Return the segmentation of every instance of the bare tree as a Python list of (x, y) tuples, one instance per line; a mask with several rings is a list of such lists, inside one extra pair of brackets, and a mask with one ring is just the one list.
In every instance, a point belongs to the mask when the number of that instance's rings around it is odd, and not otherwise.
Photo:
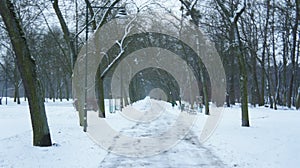
[(42, 93), (41, 86), (37, 77), (36, 70), (36, 65), (34, 60), (32, 59), (22, 27), (19, 19), (17, 18), (14, 7), (10, 0), (2, 0), (0, 3), (0, 13), (4, 22), (10, 38), (16, 57), (16, 61), (22, 78), (28, 100), (33, 131), (33, 146), (52, 146), (51, 139), (45, 111), (43, 94)]
[(266, 0), (267, 8), (264, 28), (263, 33), (263, 47), (261, 63), (262, 70), (261, 75), (261, 96), (260, 100), (259, 105), (262, 106), (265, 104), (264, 95), (265, 97), (265, 73), (266, 75), (265, 65), (267, 45), (267, 41), (269, 25), (270, 7), (270, 0)]
[(290, 109), (292, 104), (293, 91), (295, 77), (296, 67), (296, 56), (297, 40), (297, 36), (299, 32), (298, 31), (300, 16), (300, 4), (299, 0), (295, 0), (295, 11), (296, 9), (295, 16), (295, 20), (292, 29), (292, 41), (291, 56), (290, 56), (292, 67), (291, 79), (290, 80), (288, 93), (287, 100), (287, 105)]
[(75, 51), (75, 47), (73, 38), (71, 38), (70, 32), (68, 27), (63, 16), (61, 12), (58, 4), (58, 0), (53, 0), (52, 3), (54, 9), (60, 23), (62, 30), (64, 34), (64, 38), (68, 46), (69, 51), (70, 55), (71, 64), (72, 68), (77, 58), (77, 55)]
[(246, 60), (245, 56), (243, 52), (243, 46), (241, 41), (239, 29), (238, 25), (238, 21), (241, 16), (245, 10), (246, 8), (246, 1), (244, 1), (241, 8), (237, 8), (236, 11), (233, 12), (225, 6), (221, 0), (215, 0), (220, 9), (219, 13), (220, 12), (222, 16), (224, 16), (230, 28), (229, 36), (230, 44), (231, 47), (235, 56), (237, 57), (239, 66), (240, 74), (240, 84), (241, 98), (242, 108), (241, 106), (242, 114), (242, 126), (250, 126), (249, 120), (248, 109), (248, 93), (247, 89), (248, 81), (248, 77), (246, 67)]

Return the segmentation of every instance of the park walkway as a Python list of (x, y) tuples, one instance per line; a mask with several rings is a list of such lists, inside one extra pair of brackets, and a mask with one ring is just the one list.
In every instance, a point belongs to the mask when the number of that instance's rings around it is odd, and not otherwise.
[[(226, 167), (221, 160), (208, 149), (206, 148), (200, 143), (196, 133), (191, 129), (188, 134), (168, 149), (163, 149), (159, 152), (150, 156), (143, 157), (142, 155), (137, 157), (131, 157), (119, 155), (112, 152), (108, 152), (104, 159), (99, 163), (99, 167), (111, 168), (120, 167), (157, 167), (161, 168), (174, 167), (195, 168), (193, 167), (215, 168)], [(131, 125), (128, 125), (121, 128), (119, 133), (135, 137), (142, 137), (157, 136), (174, 124), (174, 121), (180, 112), (179, 109), (170, 107), (171, 105), (165, 102), (150, 99), (144, 100), (144, 104), (139, 105), (139, 110), (131, 106), (126, 107), (122, 110), (122, 114), (128, 115), (132, 119), (131, 117), (137, 117), (132, 120), (139, 120), (139, 122), (135, 122)], [(125, 142), (123, 146), (129, 150), (136, 147)], [(117, 142), (121, 135), (116, 135), (113, 140)], [(143, 114), (129, 115), (130, 112), (135, 113), (139, 112)], [(114, 144), (113, 142), (110, 148), (114, 149)], [(117, 113), (112, 115), (118, 115)]]

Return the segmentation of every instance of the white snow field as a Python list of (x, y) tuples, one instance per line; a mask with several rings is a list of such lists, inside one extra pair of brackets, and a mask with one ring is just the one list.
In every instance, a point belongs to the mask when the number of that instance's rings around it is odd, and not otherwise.
[[(198, 167), (230, 167), (253, 168), (297, 168), (300, 164), (300, 131), (300, 111), (282, 108), (276, 111), (264, 107), (254, 108), (249, 108), (250, 114), (250, 121), (251, 127), (247, 128), (240, 126), (240, 110), (238, 106), (230, 108), (225, 108), (218, 126), (215, 131), (209, 139), (201, 144), (198, 139), (203, 125), (207, 117), (202, 113), (192, 114), (198, 117), (195, 125), (187, 135), (176, 145), (169, 149), (155, 155), (146, 157), (128, 157), (115, 154), (105, 150), (96, 144), (82, 129), (78, 124), (78, 115), (73, 106), (71, 101), (55, 102), (45, 102), (46, 109), (52, 140), (54, 144), (52, 147), (33, 147), (31, 126), (27, 102), (23, 102), (19, 105), (14, 104), (10, 98), (8, 105), (0, 105), (0, 167), (15, 167), (19, 168), (50, 167), (81, 167), (88, 168), (107, 167), (111, 168), (120, 167), (145, 167), (154, 168), (177, 167), (181, 168)], [(120, 112), (112, 113), (107, 113), (107, 122), (111, 124), (111, 127), (123, 134), (130, 136), (143, 136), (163, 133), (173, 122), (180, 112), (176, 107), (172, 108), (170, 103), (154, 100), (145, 99), (134, 104), (131, 108), (136, 108), (141, 111), (149, 109), (149, 103), (155, 103), (167, 109), (160, 114), (149, 123), (137, 123), (124, 117)]]

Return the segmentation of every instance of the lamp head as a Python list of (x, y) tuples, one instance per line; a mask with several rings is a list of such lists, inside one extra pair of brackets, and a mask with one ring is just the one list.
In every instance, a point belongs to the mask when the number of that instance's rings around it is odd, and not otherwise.
[(115, 17), (117, 18), (121, 18), (127, 16), (126, 8), (125, 7), (122, 7), (118, 8), (118, 9), (117, 13)]

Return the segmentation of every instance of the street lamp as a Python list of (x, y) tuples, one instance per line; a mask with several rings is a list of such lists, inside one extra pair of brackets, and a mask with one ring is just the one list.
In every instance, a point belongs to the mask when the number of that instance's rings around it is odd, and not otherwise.
[[(88, 9), (89, 11), (88, 5), (86, 5), (86, 22), (85, 26), (86, 32), (86, 36), (85, 41), (86, 39), (85, 54), (85, 79), (84, 94), (85, 98), (84, 107), (84, 118), (83, 131), (86, 132), (87, 130), (87, 92), (88, 88), (87, 84), (88, 78), (87, 80), (88, 70), (88, 30), (89, 20), (88, 16), (89, 14)], [(107, 9), (117, 9), (118, 11), (116, 17), (117, 18), (121, 18), (119, 17), (125, 16), (127, 15), (125, 7), (115, 7), (97, 6), (93, 6), (90, 8)]]
[(8, 85), (7, 87), (8, 83), (8, 63), (6, 59), (5, 61), (6, 68), (5, 71), (5, 97), (6, 95), (5, 103), (7, 106), (8, 102), (8, 90), (7, 92), (8, 88)]
[(120, 18), (126, 16), (127, 14), (125, 7), (120, 7), (119, 6), (118, 11), (115, 17), (118, 18)]

